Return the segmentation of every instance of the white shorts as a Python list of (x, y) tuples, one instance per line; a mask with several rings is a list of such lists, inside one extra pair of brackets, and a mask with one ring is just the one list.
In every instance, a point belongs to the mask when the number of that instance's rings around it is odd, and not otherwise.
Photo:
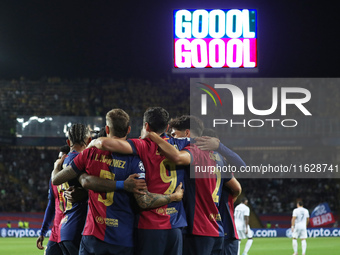
[(241, 239), (252, 238), (253, 236), (253, 231), (250, 229), (249, 224), (247, 229), (248, 231), (246, 235), (245, 230), (246, 229), (237, 229), (237, 233), (240, 240)]
[(298, 238), (305, 239), (307, 238), (307, 230), (305, 229), (294, 228), (294, 230), (292, 234), (292, 238), (296, 238), (294, 239)]

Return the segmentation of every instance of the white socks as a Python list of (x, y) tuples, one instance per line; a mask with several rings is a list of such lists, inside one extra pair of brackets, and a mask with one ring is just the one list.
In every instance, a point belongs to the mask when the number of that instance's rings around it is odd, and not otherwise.
[(247, 254), (253, 242), (253, 239), (248, 239), (243, 252), (245, 254)]
[(302, 248), (302, 254), (304, 255), (306, 252), (307, 245), (306, 240), (302, 240), (301, 242)]
[(298, 244), (297, 239), (293, 239), (292, 242), (294, 253), (297, 254), (298, 250)]

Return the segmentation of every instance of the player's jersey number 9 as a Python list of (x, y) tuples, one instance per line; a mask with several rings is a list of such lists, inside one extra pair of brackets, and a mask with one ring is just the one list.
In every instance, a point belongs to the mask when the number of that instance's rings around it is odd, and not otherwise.
[(177, 179), (176, 164), (171, 161), (165, 159), (161, 162), (160, 167), (160, 176), (162, 180), (164, 183), (168, 183), (170, 184), (168, 188), (164, 193), (165, 194), (171, 194), (175, 191), (177, 183)]

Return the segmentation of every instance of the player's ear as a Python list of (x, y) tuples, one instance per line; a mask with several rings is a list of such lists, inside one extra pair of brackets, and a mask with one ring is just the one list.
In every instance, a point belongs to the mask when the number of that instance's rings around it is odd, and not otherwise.
[(71, 147), (70, 142), (69, 138), (68, 140), (67, 138), (66, 142), (69, 147)]
[(150, 129), (150, 127), (149, 125), (146, 121), (145, 123), (145, 130), (148, 132), (152, 131)]
[(131, 125), (130, 127), (129, 125), (128, 130), (126, 134), (127, 136), (131, 131)]
[(186, 129), (185, 132), (185, 137), (190, 137), (190, 132), (191, 134), (190, 129)]
[(167, 132), (169, 128), (169, 123), (166, 128), (165, 132)]
[(110, 133), (109, 125), (108, 127), (106, 124), (105, 129), (105, 131), (108, 136)]

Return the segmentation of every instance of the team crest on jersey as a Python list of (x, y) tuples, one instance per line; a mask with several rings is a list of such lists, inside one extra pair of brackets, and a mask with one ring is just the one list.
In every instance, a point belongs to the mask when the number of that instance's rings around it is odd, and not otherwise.
[(139, 169), (143, 172), (145, 172), (145, 169), (143, 164), (141, 160), (139, 163)]
[(60, 225), (67, 223), (68, 219), (68, 215), (67, 215), (61, 220)]

